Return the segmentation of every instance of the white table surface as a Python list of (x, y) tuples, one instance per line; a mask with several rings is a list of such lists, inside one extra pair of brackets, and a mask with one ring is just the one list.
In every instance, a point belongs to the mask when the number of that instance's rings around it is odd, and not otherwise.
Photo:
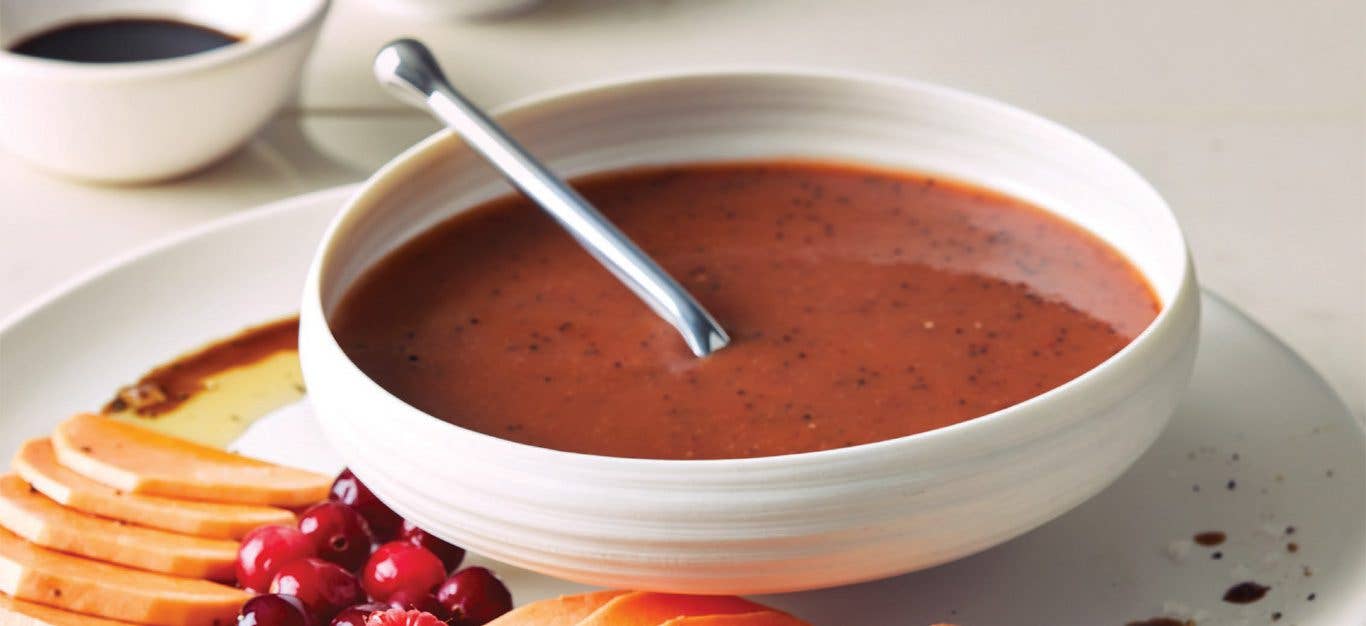
[(1345, 0), (1288, 3), (1281, 0), (1030, 0), (551, 0), (534, 12), (494, 22), (441, 21), (387, 13), (374, 8), (384, 0), (337, 0), (305, 76), (298, 108), (284, 114), (240, 153), (194, 176), (151, 187), (93, 187), (51, 178), (0, 153), (0, 319), (71, 278), (173, 232), (275, 199), (358, 179), (436, 127), (432, 121), (404, 110), (370, 83), (369, 58), (381, 43), (398, 35), (418, 35), (436, 50), (454, 81), (487, 107), (571, 83), (669, 68), (780, 65), (851, 68), (940, 82), (1001, 99), (1041, 113), (1088, 134), (1132, 163), (1163, 192), (1186, 228), (1202, 282), (1244, 309), (1284, 339), (1325, 375), (1359, 416), (1366, 412), (1366, 34), (1366, 2)]

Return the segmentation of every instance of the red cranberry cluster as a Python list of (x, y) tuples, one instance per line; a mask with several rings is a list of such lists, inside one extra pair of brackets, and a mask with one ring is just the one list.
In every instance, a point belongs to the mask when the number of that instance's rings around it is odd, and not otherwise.
[(244, 604), (237, 626), (365, 626), (372, 615), (393, 609), (427, 612), (448, 626), (481, 626), (512, 609), (511, 595), (505, 585), (489, 570), (478, 566), (457, 570), (465, 555), (464, 549), (434, 537), (396, 514), (382, 503), (348, 468), (333, 483), (329, 500), (304, 510), (296, 526), (267, 526), (255, 529), (243, 538), (236, 561), (237, 581), (242, 588), (261, 594)]

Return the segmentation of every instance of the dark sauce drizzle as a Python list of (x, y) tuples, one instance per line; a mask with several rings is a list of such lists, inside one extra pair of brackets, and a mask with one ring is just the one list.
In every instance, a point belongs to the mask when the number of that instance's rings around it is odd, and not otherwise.
[(206, 387), (205, 381), (220, 372), (259, 361), (280, 352), (297, 350), (298, 317), (292, 317), (247, 329), (227, 339), (212, 344), (151, 371), (134, 384), (120, 389), (115, 397), (105, 405), (102, 412), (113, 413), (131, 410), (140, 417), (154, 417), (175, 408)]
[(1193, 539), (1196, 543), (1202, 546), (1211, 547), (1220, 545), (1224, 543), (1226, 539), (1226, 533), (1219, 531), (1205, 531), (1195, 535)]
[(1271, 587), (1254, 582), (1248, 581), (1239, 583), (1229, 588), (1224, 594), (1223, 601), (1236, 604), (1249, 604), (1261, 600), (1267, 593)]

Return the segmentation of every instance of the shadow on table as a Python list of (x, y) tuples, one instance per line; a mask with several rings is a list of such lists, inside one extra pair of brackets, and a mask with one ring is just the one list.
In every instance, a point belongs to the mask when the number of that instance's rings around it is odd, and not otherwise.
[(170, 188), (189, 186), (205, 191), (248, 185), (277, 188), (289, 194), (305, 192), (364, 179), (385, 163), (438, 128), (436, 123), (425, 116), (404, 113), (308, 114), (289, 112), (279, 116), (239, 151), (204, 169), (161, 185)]

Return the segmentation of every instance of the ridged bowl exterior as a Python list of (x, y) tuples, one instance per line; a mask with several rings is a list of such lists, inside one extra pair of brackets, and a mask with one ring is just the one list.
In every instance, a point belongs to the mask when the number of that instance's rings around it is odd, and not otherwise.
[(617, 82), (554, 95), (513, 107), (500, 117), (512, 133), (567, 175), (651, 163), (790, 157), (845, 160), (925, 171), (991, 186), (1038, 203), (1094, 231), (1130, 257), (1152, 282), (1164, 309), (1141, 337), (1103, 364), (1055, 390), (990, 415), (919, 435), (832, 451), (755, 459), (688, 461), (626, 459), (567, 453), (514, 443), (449, 425), (402, 403), (368, 378), (340, 351), (325, 317), (358, 274), (409, 237), (507, 187), (455, 138), (440, 132), (393, 161), (368, 182), (329, 228), (310, 273), (301, 312), (301, 355), (309, 391), (329, 439), (353, 470), (395, 510), (436, 534), (487, 556), (550, 575), (598, 585), (693, 593), (751, 593), (805, 590), (880, 578), (944, 563), (1002, 543), (1068, 511), (1113, 482), (1157, 438), (1190, 376), (1196, 344), (1199, 293), (1180, 231), (1166, 205), (1143, 179), (1108, 152), (1058, 125), (1006, 106), (936, 86), (848, 75), (760, 71), (681, 75)]

